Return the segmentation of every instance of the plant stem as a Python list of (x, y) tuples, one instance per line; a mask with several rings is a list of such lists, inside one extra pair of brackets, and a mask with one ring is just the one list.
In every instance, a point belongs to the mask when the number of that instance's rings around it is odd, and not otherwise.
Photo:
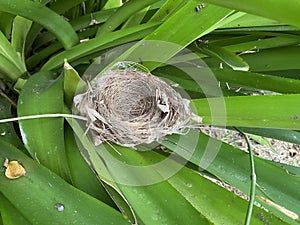
[(236, 127), (234, 127), (245, 139), (246, 141), (249, 153), (250, 163), (250, 177), (251, 181), (250, 192), (250, 198), (245, 221), (244, 225), (250, 225), (251, 218), (254, 202), (255, 196), (256, 178), (255, 167), (254, 162), (254, 158), (250, 142), (248, 136)]
[(0, 95), (9, 101), (10, 103), (13, 107), (17, 108), (17, 106), (15, 102), (7, 96), (4, 92), (0, 91)]
[(81, 116), (69, 114), (61, 114), (57, 113), (55, 114), (46, 114), (32, 115), (19, 117), (3, 119), (0, 120), (0, 123), (4, 123), (16, 121), (25, 120), (34, 119), (43, 118), (47, 118), (54, 117), (52, 118), (59, 117), (70, 118), (82, 120), (87, 120), (87, 118)]

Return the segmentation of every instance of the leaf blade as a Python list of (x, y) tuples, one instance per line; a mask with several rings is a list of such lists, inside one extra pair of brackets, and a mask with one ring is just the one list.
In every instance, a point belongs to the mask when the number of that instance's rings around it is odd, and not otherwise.
[(48, 8), (44, 6), (39, 3), (28, 0), (16, 0), (6, 1), (0, 0), (0, 7), (2, 11), (10, 13), (15, 15), (19, 15), (24, 17), (37, 23), (42, 25), (54, 34), (62, 43), (66, 49), (67, 49), (78, 43), (78, 38), (75, 32), (69, 23), (68, 23), (62, 18), (57, 14), (52, 11)]
[[(300, 21), (295, 17), (296, 13), (300, 10), (300, 5), (296, 1), (283, 2), (279, 0), (271, 0), (263, 1), (255, 0), (251, 1), (243, 0), (233, 0), (235, 1), (229, 0), (207, 0), (207, 2), (234, 9), (248, 12), (251, 14), (259, 15), (260, 16), (267, 17), (286, 23), (300, 27)], [(286, 10), (281, 10), (284, 8)]]
[[(297, 106), (300, 99), (300, 94), (287, 94), (283, 95), (276, 95), (254, 96), (241, 96), (221, 98), (202, 99), (192, 100), (193, 104), (196, 106), (199, 116), (203, 117), (203, 123), (210, 123), (223, 126), (225, 121), (227, 126), (261, 127), (268, 128), (296, 129), (300, 129), (300, 108)], [(214, 111), (214, 115), (211, 114), (211, 106), (216, 107), (218, 104), (223, 109), (218, 112)], [(223, 102), (225, 104), (225, 108), (223, 108)]]
[(6, 143), (1, 141), (1, 147), (0, 158), (2, 163), (6, 158), (18, 160), (27, 171), (27, 175), (14, 180), (10, 180), (5, 177), (3, 173), (0, 174), (0, 191), (16, 208), (22, 212), (31, 223), (36, 224), (38, 223), (47, 225), (56, 224), (90, 224), (94, 225), (99, 224), (129, 224), (127, 220), (118, 212), (99, 201), (71, 186), (55, 174), (23, 154), (12, 146)]
[[(200, 133), (191, 130), (187, 135), (197, 135), (199, 139), (196, 147), (193, 145), (188, 143), (184, 146), (178, 145), (179, 135), (172, 135), (161, 141), (161, 144), (174, 151), (181, 156), (187, 159), (198, 167), (200, 171), (206, 170), (221, 180), (239, 189), (244, 193), (249, 193), (250, 187), (250, 170), (249, 159), (247, 153), (229, 145)], [(283, 206), (299, 215), (300, 213), (299, 208), (300, 194), (297, 187), (299, 186), (300, 181), (300, 177), (290, 174), (283, 169), (276, 166), (271, 162), (255, 157), (255, 165), (258, 185), (256, 189), (256, 194), (266, 196), (276, 203)], [(280, 218), (284, 218), (284, 221), (294, 225), (298, 223), (287, 216), (271, 207), (256, 199), (272, 212)], [(269, 175), (273, 173), (273, 177)], [(272, 178), (276, 175), (276, 179)], [(289, 182), (289, 186), (285, 184)]]
[[(42, 119), (37, 119), (22, 121), (19, 122), (19, 124), (23, 141), (30, 155), (41, 163), (66, 179), (69, 179), (69, 170), (65, 153), (63, 126), (63, 118), (44, 118)], [(22, 89), (18, 101), (18, 116), (33, 115), (52, 113), (62, 113), (64, 108), (63, 95), (63, 82), (62, 77), (57, 79), (53, 78), (53, 74), (50, 72), (39, 72), (29, 78)]]

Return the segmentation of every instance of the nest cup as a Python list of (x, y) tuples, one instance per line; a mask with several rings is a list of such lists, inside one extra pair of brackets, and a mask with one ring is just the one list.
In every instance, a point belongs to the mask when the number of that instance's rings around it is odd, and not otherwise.
[(182, 98), (171, 86), (161, 79), (152, 75), (147, 69), (139, 64), (132, 62), (118, 62), (103, 73), (99, 78), (95, 78), (86, 92), (75, 96), (74, 103), (80, 114), (88, 118), (87, 127), (92, 133), (95, 145), (99, 145), (103, 142), (111, 142), (128, 147), (134, 147), (143, 143), (148, 144), (158, 140), (169, 134), (176, 133), (184, 133), (194, 115), (189, 106), (189, 100)]

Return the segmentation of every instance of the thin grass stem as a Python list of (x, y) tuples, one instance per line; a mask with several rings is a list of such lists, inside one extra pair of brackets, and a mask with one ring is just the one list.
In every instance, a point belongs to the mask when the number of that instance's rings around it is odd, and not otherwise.
[(245, 221), (244, 225), (250, 225), (250, 224), (252, 213), (255, 197), (256, 179), (255, 167), (254, 162), (254, 158), (250, 142), (248, 136), (239, 129), (237, 127), (233, 127), (245, 138), (246, 141), (249, 153), (250, 163), (250, 177), (251, 181), (250, 192), (250, 198)]
[(62, 114), (56, 113), (58, 114), (45, 114), (31, 115), (18, 117), (3, 119), (0, 120), (0, 123), (4, 123), (17, 121), (26, 120), (34, 119), (45, 118), (54, 118), (59, 117), (70, 118), (82, 120), (87, 121), (87, 118), (81, 116), (70, 114)]

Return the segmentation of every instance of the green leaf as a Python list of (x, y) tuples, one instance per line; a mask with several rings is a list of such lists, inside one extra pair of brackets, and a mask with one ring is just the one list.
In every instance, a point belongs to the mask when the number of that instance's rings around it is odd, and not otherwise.
[[(271, 147), (269, 148), (273, 148), (274, 147), (270, 144), (268, 140), (261, 136), (251, 134), (247, 134), (250, 138), (261, 145), (265, 145)], [(271, 149), (273, 150), (275, 149)]]
[[(69, 179), (69, 170), (65, 153), (63, 125), (63, 118), (44, 118), (42, 119), (35, 119), (20, 121), (19, 124), (23, 141), (30, 155), (39, 162), (66, 179)], [(64, 108), (63, 95), (63, 77), (53, 78), (53, 74), (49, 72), (39, 72), (29, 78), (22, 89), (18, 102), (18, 116), (35, 115), (51, 113), (62, 113)]]
[(70, 170), (71, 181), (74, 187), (75, 187), (102, 201), (103, 202), (113, 207), (116, 207), (114, 203), (108, 194), (106, 190), (100, 182), (96, 177), (96, 176), (92, 170), (85, 161), (81, 155), (78, 146), (79, 143), (75, 141), (75, 135), (72, 130), (68, 125), (65, 129), (65, 139), (66, 153)]
[(100, 36), (114, 30), (120, 25), (128, 19), (135, 13), (144, 8), (160, 0), (142, 0), (144, 1), (136, 0), (132, 0), (127, 2), (126, 2), (120, 7), (117, 10), (102, 26), (100, 26), (96, 34), (96, 36)]
[(78, 5), (84, 1), (82, 0), (67, 0), (63, 1), (56, 1), (52, 4), (51, 5), (49, 8), (59, 14), (61, 14), (74, 7), (77, 5)]
[(172, 15), (177, 11), (183, 6), (187, 3), (187, 0), (179, 0), (175, 1), (171, 0), (167, 0), (157, 12), (153, 15), (149, 21), (153, 22), (156, 21), (164, 21)]
[[(153, 31), (158, 24), (156, 23), (147, 24), (141, 25), (134, 27), (106, 34), (88, 41), (77, 45), (70, 49), (62, 52), (51, 58), (48, 62), (43, 65), (42, 70), (52, 70), (57, 68), (62, 65), (65, 59), (71, 62), (77, 59), (80, 59), (88, 55), (110, 47), (139, 39), (143, 37)], [(95, 56), (89, 58), (91, 59), (95, 57)]]
[(33, 69), (46, 59), (47, 58), (52, 56), (50, 55), (52, 55), (57, 52), (61, 49), (62, 49), (62, 46), (60, 42), (56, 42), (51, 45), (45, 48), (44, 48), (40, 51), (31, 56), (26, 60), (26, 64), (28, 68), (29, 69)]
[[(255, 53), (262, 50), (263, 49), (281, 47), (298, 44), (299, 42), (298, 36), (282, 36), (282, 37), (262, 38), (260, 38), (257, 40), (241, 43), (237, 43), (227, 46), (223, 47), (226, 49), (232, 52), (240, 52), (244, 53), (251, 52)], [(272, 33), (269, 34), (272, 35)]]
[(277, 21), (263, 17), (250, 14), (245, 14), (245, 15), (221, 27), (224, 28), (233, 28), (250, 27), (252, 28), (258, 26), (260, 27), (263, 26), (276, 26), (281, 24), (277, 22)]
[[(224, 126), (233, 126), (256, 127), (272, 128), (291, 129), (300, 129), (300, 109), (298, 106), (300, 99), (300, 94), (286, 94), (284, 95), (248, 96), (243, 96), (220, 98), (213, 98), (192, 100), (193, 104), (196, 106), (197, 114), (203, 118), (203, 123)], [(218, 112), (212, 110), (212, 109), (220, 107)]]
[[(219, 27), (217, 24), (223, 20), (233, 11), (212, 5), (206, 5), (199, 13), (195, 10), (197, 3), (193, 1), (190, 1), (179, 10), (164, 23), (154, 32), (146, 37), (145, 40), (155, 40), (168, 41), (180, 45), (184, 47), (193, 41)], [(180, 21), (180, 23), (177, 22)]]
[(11, 30), (13, 22), (13, 20), (15, 16), (16, 15), (9, 14), (11, 13), (0, 12), (0, 19), (1, 17), (0, 24), (0, 32), (1, 30), (8, 39), (10, 35), (11, 34)]
[[(297, 58), (300, 52), (300, 48), (297, 46), (288, 46), (290, 47), (285, 47), (266, 49), (259, 50), (257, 53), (255, 50), (250, 54), (245, 54), (240, 56), (249, 64), (250, 71), (255, 72), (262, 72), (269, 73), (269, 71), (279, 71), (299, 69), (299, 65), (297, 63)], [(212, 58), (204, 59), (204, 60), (210, 67), (215, 68), (219, 68), (220, 61)]]
[[(194, 224), (206, 224), (205, 220), (200, 219), (198, 215), (193, 212), (195, 209), (212, 223), (217, 224), (236, 224), (243, 222), (248, 203), (233, 194), (203, 178), (195, 172), (179, 164), (181, 170), (169, 178), (167, 177), (163, 178), (169, 171), (177, 167), (175, 162), (159, 167), (146, 167), (162, 161), (166, 158), (153, 151), (135, 151), (131, 149), (115, 145), (113, 150), (107, 145), (103, 144), (97, 147), (93, 146), (78, 126), (73, 122), (73, 127), (83, 145), (82, 152), (88, 162), (97, 173), (101, 180), (105, 180), (116, 188), (120, 190), (137, 215), (142, 220), (137, 222), (156, 224), (171, 222), (175, 219), (180, 225), (183, 219), (183, 223)], [(283, 223), (278, 218), (267, 214), (264, 210), (254, 207), (253, 224), (261, 224), (262, 217), (277, 224)], [(160, 183), (144, 185), (136, 185), (142, 182), (147, 182), (152, 179), (163, 179)], [(121, 184), (125, 181), (131, 181), (131, 184)], [(108, 181), (114, 177), (117, 184), (112, 181)], [(137, 170), (128, 169), (131, 165)], [(180, 215), (181, 218), (177, 218), (176, 213)], [(232, 213), (228, 214), (229, 207)], [(121, 166), (116, 162), (122, 162)], [(116, 150), (120, 154), (115, 154)], [(189, 208), (191, 204), (194, 208)], [(122, 182), (119, 178), (124, 179)], [(225, 203), (227, 207), (223, 207)]]
[(65, 60), (64, 67), (64, 98), (67, 105), (67, 106), (71, 107), (73, 103), (73, 98), (76, 93), (77, 90), (86, 85), (80, 77), (76, 70)]
[[(40, 41), (40, 36), (43, 37), (45, 33), (43, 31), (43, 34), (41, 35), (42, 32), (41, 32), (43, 28), (42, 25), (35, 23), (30, 31), (28, 36), (29, 36), (26, 41), (27, 45), (27, 48), (31, 48), (29, 47), (35, 48), (39, 48), (40, 46), (39, 39)], [(81, 0), (77, 0), (75, 1), (60, 1), (50, 2), (53, 4), (50, 4), (50, 9), (57, 13), (58, 14), (60, 14), (68, 10), (74, 6), (78, 5), (80, 2), (84, 2)], [(50, 40), (47, 41), (49, 42), (55, 38), (51, 32), (51, 34), (47, 33), (46, 36), (49, 37), (50, 35)], [(40, 3), (45, 5), (50, 1), (48, 0), (43, 3), (42, 2)], [(67, 17), (69, 16), (68, 15), (64, 15), (66, 18), (71, 19)], [(33, 42), (35, 43), (32, 47)], [(73, 29), (76, 30), (78, 29)], [(37, 44), (36, 42), (37, 40)]]
[(74, 18), (74, 19), (69, 22), (76, 31), (87, 27), (91, 25), (91, 23), (102, 23), (104, 22), (114, 13), (115, 9), (108, 9), (106, 10), (102, 10), (97, 12), (93, 12), (89, 14), (80, 17)]
[(19, 16), (16, 16), (14, 20), (14, 23), (12, 32), (11, 43), (13, 47), (21, 59), (24, 64), (25, 62), (25, 48), (26, 38), (29, 30), (32, 24), (32, 21), (29, 20)]
[[(163, 173), (168, 173), (168, 169), (162, 167), (159, 171), (148, 166), (155, 162), (159, 161), (160, 157), (150, 157), (154, 160), (147, 160), (146, 153), (140, 153), (131, 149), (118, 146), (115, 146), (116, 150), (121, 153), (121, 157), (115, 156), (117, 158), (126, 165), (134, 165), (136, 169), (135, 172), (125, 166), (115, 166), (112, 160), (109, 160), (109, 157), (103, 157), (112, 176), (113, 177), (120, 177), (120, 174), (124, 174), (130, 182), (130, 180), (135, 183), (129, 184), (117, 184), (117, 186), (125, 197), (132, 208), (137, 215), (137, 217), (141, 219), (142, 223), (159, 224), (167, 223), (168, 224), (176, 224), (174, 223), (182, 224), (186, 223), (191, 224), (209, 224), (207, 218), (203, 217), (203, 214), (195, 209), (185, 197), (180, 194), (175, 188), (171, 186), (167, 180), (163, 179)], [(161, 179), (161, 183), (138, 185), (141, 179), (145, 181), (149, 178), (152, 179)], [(94, 148), (98, 154), (102, 153), (102, 157), (105, 150), (102, 146), (102, 148)], [(99, 165), (92, 163), (98, 173), (101, 173)], [(124, 170), (120, 173), (121, 167)], [(107, 144), (105, 148), (110, 148)], [(93, 158), (90, 162), (95, 162)], [(152, 152), (148, 152), (148, 154), (153, 154)], [(172, 204), (172, 208), (168, 207)]]
[(219, 59), (223, 62), (230, 66), (233, 70), (246, 71), (250, 70), (249, 69), (249, 65), (239, 56), (229, 51), (222, 47), (216, 46), (218, 45), (208, 44), (197, 44), (197, 45), (200, 49), (200, 51), (207, 55), (215, 57)]
[(92, 11), (97, 11), (101, 9), (103, 9), (104, 5), (106, 4), (108, 0), (89, 0), (85, 2), (86, 12), (89, 13), (94, 12)]
[(27, 79), (18, 78), (16, 82), (15, 83), (14, 88), (13, 86), (14, 91), (18, 92), (16, 93), (20, 93), (20, 92), (27, 80)]
[[(195, 67), (191, 67), (190, 65), (186, 66), (181, 64), (178, 69), (176, 66), (164, 66), (156, 68), (152, 73), (156, 75), (171, 81), (170, 83), (174, 82), (184, 89), (196, 93), (197, 98), (199, 98), (199, 93), (204, 94), (211, 97), (217, 97), (229, 94), (225, 92), (227, 89), (223, 89), (221, 93), (220, 87), (217, 80), (211, 78), (212, 74), (210, 70), (206, 70)], [(193, 97), (189, 91), (190, 98), (194, 98)], [(197, 75), (197, 76), (190, 77), (190, 75)]]
[[(78, 147), (82, 147), (78, 150), (80, 150), (81, 154), (86, 161), (90, 167), (97, 175), (97, 177), (106, 189), (110, 196), (123, 214), (133, 223), (136, 221), (136, 216), (128, 202), (117, 186), (112, 180), (108, 170), (105, 164), (103, 164), (102, 158), (98, 157), (97, 153), (94, 150), (94, 146), (87, 137), (85, 133), (82, 129), (79, 123), (68, 118), (66, 118), (68, 122), (72, 128), (77, 137), (77, 141), (81, 143)], [(101, 168), (101, 173), (96, 172), (98, 167)], [(94, 164), (97, 168), (93, 166)], [(87, 150), (82, 149), (88, 149)]]
[[(212, 43), (220, 46), (224, 46), (241, 44), (253, 41), (257, 41), (258, 39), (266, 37), (265, 36), (265, 34), (257, 33), (253, 33), (242, 35), (234, 35), (230, 33), (228, 34), (227, 30), (226, 32), (228, 36), (225, 38), (218, 38), (219, 34), (215, 36), (212, 34), (211, 34), (206, 37), (208, 38), (203, 41), (208, 40), (209, 43)], [(216, 33), (223, 31), (222, 29), (218, 29), (213, 32)], [(235, 21), (234, 19), (233, 21)]]
[(244, 55), (242, 56), (244, 60), (248, 62), (251, 71), (257, 71), (261, 72), (266, 71), (287, 70), (294, 69), (298, 69), (300, 68), (297, 62), (297, 57), (299, 56), (300, 52), (300, 47), (298, 46), (292, 47), (286, 47), (262, 50), (255, 54), (250, 54)]
[(300, 145), (300, 133), (296, 131), (290, 130), (278, 129), (260, 128), (242, 127), (240, 127), (240, 128), (243, 132), (250, 133), (262, 136), (280, 140), (293, 143)]
[(251, 14), (257, 15), (270, 18), (282, 22), (300, 27), (300, 23), (297, 17), (297, 13), (300, 9), (300, 6), (297, 1), (287, 1), (289, 2), (278, 0), (268, 0), (264, 1), (256, 0), (249, 1), (245, 0), (207, 0), (207, 2), (213, 3), (221, 6), (238, 10), (247, 12)]
[[(202, 9), (200, 13), (195, 10), (196, 5), (194, 1), (190, 1), (185, 5), (154, 31), (115, 60), (114, 62), (126, 60), (138, 62), (142, 59), (145, 61), (143, 64), (150, 70), (154, 69), (163, 62), (165, 62), (189, 44), (198, 38), (214, 30), (226, 22), (225, 18), (230, 15), (233, 11), (212, 5), (208, 5)], [(160, 55), (156, 53), (160, 51)], [(182, 21), (179, 24), (178, 21)], [(164, 51), (160, 50), (164, 49)]]
[[(193, 207), (213, 224), (242, 224), (246, 214), (248, 202), (242, 199), (233, 193), (214, 183), (206, 178), (201, 176), (197, 170), (193, 170), (189, 168), (181, 160), (182, 167), (178, 172), (165, 180), (182, 195)], [(278, 218), (257, 207), (254, 207), (251, 224), (261, 224), (263, 220), (268, 221), (271, 223), (286, 224)], [(163, 156), (169, 156), (165, 154), (160, 155), (156, 152), (152, 151), (150, 152), (144, 152), (140, 153), (145, 160), (150, 164), (158, 161), (161, 162), (167, 159)], [(161, 174), (163, 174), (167, 169), (163, 167), (158, 167)], [(186, 141), (194, 137), (188, 135)], [(130, 160), (126, 160), (127, 163), (131, 165)], [(115, 149), (119, 150), (118, 145)], [(231, 213), (227, 213), (229, 209)]]
[[(300, 93), (300, 81), (295, 79), (291, 79), (273, 76), (267, 75), (261, 73), (257, 73), (240, 71), (235, 71), (224, 69), (212, 69), (212, 71), (216, 77), (216, 79), (222, 82), (227, 82), (231, 86), (239, 87), (252, 88), (263, 90), (267, 90), (279, 93), (287, 93), (285, 94)], [(202, 79), (205, 79), (205, 75), (209, 69), (201, 69), (201, 75)]]
[(71, 186), (54, 173), (44, 167), (23, 154), (12, 146), (4, 142), (0, 142), (1, 147), (0, 160), (2, 163), (7, 158), (10, 160), (16, 160), (26, 169), (26, 175), (14, 180), (7, 179), (2, 171), (0, 175), (0, 191), (32, 224), (42, 224), (46, 225), (59, 224), (76, 224), (80, 225), (85, 224), (97, 225), (102, 224), (129, 224), (127, 220), (118, 212), (105, 204)]
[[(177, 143), (179, 142), (181, 136), (177, 135), (168, 136), (165, 140), (161, 140), (161, 144), (174, 151), (197, 166), (201, 172), (205, 170), (212, 174), (222, 181), (227, 183), (234, 187), (236, 187), (244, 193), (248, 194), (250, 189), (250, 172), (249, 157), (247, 153), (229, 145), (200, 133), (191, 130), (187, 135), (191, 135), (195, 138), (198, 138), (198, 142), (195, 147), (193, 142), (187, 143), (183, 146)], [(300, 194), (298, 190), (300, 183), (300, 177), (289, 173), (268, 161), (255, 157), (255, 164), (257, 179), (256, 195), (260, 195), (267, 198), (299, 215)], [(298, 224), (285, 214), (274, 209), (274, 208), (258, 199), (255, 200), (259, 202), (265, 207), (279, 217), (291, 224)]]
[(21, 225), (19, 224), (26, 225), (31, 225), (31, 223), (23, 216), (21, 212), (12, 205), (12, 203), (5, 198), (1, 192), (0, 195), (0, 209), (2, 220), (5, 225)]
[[(108, 10), (102, 10), (97, 12), (93, 12), (89, 14), (75, 18), (74, 19), (70, 21), (70, 25), (72, 26), (75, 31), (79, 31), (78, 35), (80, 39), (82, 38), (86, 38), (89, 36), (83, 37), (85, 36), (81, 36), (91, 29), (85, 29), (87, 28), (91, 28), (92, 25), (95, 31), (93, 35), (90, 36), (94, 36), (96, 32), (96, 26), (98, 23), (102, 23), (106, 21), (113, 13), (115, 9), (110, 9)], [(38, 35), (34, 41), (34, 46), (32, 47), (37, 49), (44, 45), (47, 45), (47, 43), (55, 39), (55, 38), (52, 33), (46, 32), (43, 33)], [(86, 31), (81, 31), (84, 30)], [(34, 54), (33, 57), (35, 56)]]
[(261, 32), (298, 32), (299, 30), (299, 28), (293, 26), (285, 25), (279, 25), (277, 26), (271, 26), (253, 27), (234, 28), (223, 29), (215, 31), (214, 33), (218, 33), (219, 34), (224, 33), (231, 34), (231, 35), (236, 33), (240, 34), (242, 33)]
[(134, 14), (126, 21), (122, 27), (122, 29), (129, 27), (132, 27), (140, 24), (147, 13), (150, 7), (150, 6), (147, 7)]
[[(201, 176), (196, 171), (192, 171), (184, 166), (177, 174), (169, 179), (168, 182), (179, 192), (200, 212), (214, 224), (243, 224), (246, 215), (248, 202), (231, 192)], [(251, 221), (251, 224), (260, 224), (267, 221), (271, 224), (287, 224), (277, 217), (254, 205)]]
[(41, 5), (40, 3), (28, 0), (11, 0), (9, 1), (1, 0), (0, 5), (1, 11), (10, 13), (15, 15), (19, 15), (23, 17), (33, 21), (40, 24), (54, 34), (57, 38), (63, 45), (67, 49), (78, 43), (78, 38), (75, 32), (69, 23), (65, 21), (62, 17), (55, 13), (45, 6)]
[(122, 1), (120, 0), (106, 0), (106, 4), (104, 5), (104, 9), (108, 9), (120, 7), (122, 5)]
[(23, 72), (18, 69), (12, 62), (8, 60), (6, 56), (5, 56), (0, 53), (0, 78), (7, 81), (13, 81), (17, 80), (21, 75), (22, 77)]
[[(192, 224), (208, 224), (206, 219), (201, 217), (197, 211), (173, 188), (165, 181), (150, 185), (136, 185), (145, 179), (162, 179), (161, 174), (151, 168), (145, 168), (141, 171), (139, 166), (133, 173), (126, 165), (133, 165), (146, 166), (150, 163), (137, 151), (133, 151), (128, 148), (117, 146), (116, 147), (120, 155), (116, 154), (115, 150), (108, 145), (102, 145), (95, 147), (90, 141), (78, 123), (74, 121), (70, 123), (70, 124), (84, 147), (81, 151), (87, 161), (96, 172), (99, 178), (104, 182), (114, 188), (128, 203), (132, 208), (142, 223), (159, 224), (165, 223), (172, 224), (181, 224), (185, 223)], [(120, 183), (120, 179), (124, 179), (126, 181), (132, 181), (137, 182), (125, 184), (123, 180)], [(112, 156), (116, 157), (115, 161), (124, 162), (123, 164), (119, 164), (112, 160)], [(173, 207), (169, 207), (171, 204)]]
[[(7, 38), (4, 36), (2, 32), (0, 32), (0, 57), (4, 59), (0, 61), (0, 71), (3, 71), (7, 76), (10, 80), (14, 81), (26, 72), (26, 69), (19, 56), (11, 45)], [(4, 67), (11, 67), (12, 70), (6, 68)]]
[[(256, 90), (267, 90), (279, 93), (299, 93), (300, 87), (300, 81), (295, 79), (290, 79), (257, 73), (242, 71), (234, 71), (229, 69), (199, 68), (196, 67), (187, 63), (182, 63), (177, 65), (180, 69), (170, 65), (158, 67), (152, 73), (156, 75), (165, 78), (178, 84), (182, 88), (186, 90), (201, 93), (206, 89), (205, 93), (209, 96), (220, 97), (222, 93), (225, 97), (230, 93), (230, 95), (243, 95), (244, 91), (250, 88)], [(223, 93), (219, 92), (221, 88)], [(211, 77), (215, 78), (216, 80), (211, 79)]]
[[(20, 149), (25, 150), (25, 149), (16, 132), (12, 123), (1, 123), (0, 126), (0, 140), (5, 141), (11, 144)], [(0, 97), (0, 119), (5, 119), (13, 117), (11, 110), (12, 105), (11, 104), (7, 99), (1, 96)]]

